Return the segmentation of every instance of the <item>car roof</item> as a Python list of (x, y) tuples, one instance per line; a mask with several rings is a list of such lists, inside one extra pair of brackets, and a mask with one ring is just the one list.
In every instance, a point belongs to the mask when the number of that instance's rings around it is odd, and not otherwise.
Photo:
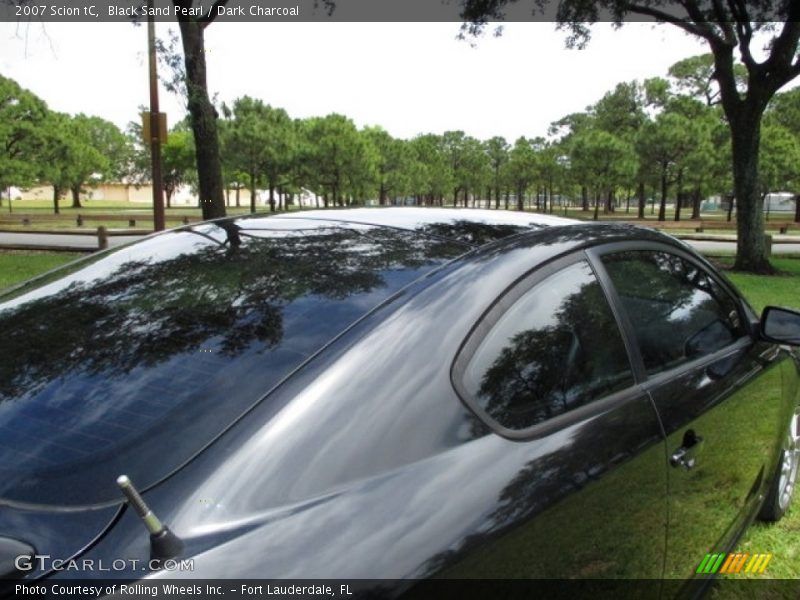
[(360, 223), (412, 230), (425, 235), (433, 235), (479, 246), (510, 236), (545, 227), (580, 223), (571, 219), (536, 213), (525, 213), (513, 211), (460, 208), (418, 207), (377, 207), (373, 208), (333, 209), (304, 211), (296, 214), (284, 213), (275, 217), (281, 219), (306, 218), (354, 223)]
[(491, 225), (521, 225), (535, 228), (540, 227), (581, 223), (580, 221), (563, 217), (539, 213), (468, 208), (422, 207), (384, 207), (360, 208), (307, 210), (297, 213), (282, 213), (272, 218), (310, 218), (365, 223), (411, 229), (416, 229), (428, 224), (443, 223), (453, 223), (461, 221)]

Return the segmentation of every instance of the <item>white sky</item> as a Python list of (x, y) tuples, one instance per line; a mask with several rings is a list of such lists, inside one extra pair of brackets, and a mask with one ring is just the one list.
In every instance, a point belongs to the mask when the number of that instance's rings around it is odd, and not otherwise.
[[(485, 36), (474, 46), (456, 39), (459, 23), (221, 23), (213, 23), (206, 31), (209, 89), (225, 102), (246, 94), (286, 109), (292, 118), (341, 112), (360, 125), (381, 125), (395, 136), (407, 138), (422, 133), (459, 129), (483, 140), (501, 134), (511, 141), (520, 136), (544, 135), (550, 123), (572, 112), (581, 111), (620, 82), (666, 75), (667, 68), (681, 58), (707, 52), (705, 46), (671, 26), (631, 23), (616, 31), (607, 24), (598, 24), (587, 50), (566, 50), (563, 34), (551, 23), (507, 23), (502, 38)], [(137, 106), (148, 103), (146, 28), (123, 23), (90, 24), (49, 23), (22, 27), (0, 22), (0, 72), (42, 97), (53, 110), (99, 115), (124, 127), (128, 121), (138, 119)], [(185, 113), (179, 99), (162, 90), (161, 105), (172, 124)], [(156, 26), (159, 36), (178, 26), (161, 22)]]

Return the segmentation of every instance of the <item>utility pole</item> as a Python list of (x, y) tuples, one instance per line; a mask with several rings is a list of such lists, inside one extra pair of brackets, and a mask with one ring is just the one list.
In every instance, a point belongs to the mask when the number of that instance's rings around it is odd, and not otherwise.
[(153, 194), (154, 230), (160, 231), (165, 229), (165, 214), (163, 200), (161, 161), (161, 141), (160, 137), (157, 62), (155, 42), (155, 26), (153, 12), (153, 0), (148, 0), (148, 39), (149, 61), (150, 109), (150, 132), (152, 184)]

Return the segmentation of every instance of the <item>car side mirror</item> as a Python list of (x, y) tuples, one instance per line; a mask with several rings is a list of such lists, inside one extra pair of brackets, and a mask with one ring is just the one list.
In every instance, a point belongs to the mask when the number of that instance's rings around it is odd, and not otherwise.
[(761, 319), (761, 331), (762, 337), (770, 341), (778, 343), (800, 346), (800, 312), (794, 310), (772, 306), (769, 306), (764, 309)]

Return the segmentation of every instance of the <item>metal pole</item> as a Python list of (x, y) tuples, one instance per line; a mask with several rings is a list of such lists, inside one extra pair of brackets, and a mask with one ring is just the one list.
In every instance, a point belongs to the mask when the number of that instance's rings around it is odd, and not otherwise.
[(154, 230), (159, 231), (165, 229), (165, 220), (162, 185), (161, 158), (159, 116), (158, 85), (155, 40), (155, 28), (153, 12), (153, 0), (148, 0), (148, 38), (149, 60), (150, 108), (150, 136), (152, 167), (153, 208), (154, 214)]

